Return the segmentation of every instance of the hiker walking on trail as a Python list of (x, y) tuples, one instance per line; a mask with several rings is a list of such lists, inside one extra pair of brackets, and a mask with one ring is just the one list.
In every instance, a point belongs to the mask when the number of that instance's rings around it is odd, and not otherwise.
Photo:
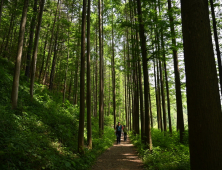
[(122, 127), (123, 129), (122, 124), (121, 126), (119, 121), (118, 124), (116, 127), (116, 132), (117, 140), (117, 144), (120, 144), (121, 139)]
[(123, 128), (124, 136), (124, 141), (128, 140), (127, 139), (127, 128), (124, 124)]

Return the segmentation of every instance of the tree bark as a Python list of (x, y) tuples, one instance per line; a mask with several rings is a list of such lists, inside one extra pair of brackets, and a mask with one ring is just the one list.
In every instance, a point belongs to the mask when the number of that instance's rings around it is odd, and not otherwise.
[[(40, 84), (40, 81), (43, 69), (45, 60), (45, 56), (47, 43), (47, 38), (45, 40), (45, 42), (44, 49), (42, 62), (39, 75), (39, 79), (38, 80)], [(46, 38), (48, 35), (48, 31), (46, 35)]]
[(216, 67), (213, 49), (209, 16), (208, 0), (201, 1), (185, 0), (181, 0), (182, 23), (182, 27), (184, 43), (184, 53), (186, 77), (187, 93), (188, 115), (189, 135), (190, 157), (191, 170), (214, 169), (222, 169), (222, 164), (221, 160), (222, 154), (222, 119), (220, 99)]
[(99, 49), (100, 65), (100, 69), (99, 67), (100, 71), (100, 94), (99, 111), (99, 133), (101, 138), (103, 133), (103, 126), (102, 128), (103, 121), (102, 123), (103, 119), (102, 117), (103, 115), (103, 78), (102, 80), (103, 74), (103, 64), (102, 47), (102, 40), (101, 36), (102, 32), (101, 17), (101, 0), (98, 0), (98, 4), (99, 16), (98, 15), (99, 19)]
[(30, 84), (30, 91), (31, 99), (33, 99), (33, 94), (34, 82), (35, 76), (36, 66), (37, 58), (38, 44), (40, 32), (42, 20), (44, 6), (45, 0), (41, 0), (40, 3), (40, 11), (38, 17), (38, 23), (36, 29), (35, 39), (34, 44), (32, 63), (31, 77)]
[(69, 87), (68, 100), (70, 100), (71, 93), (72, 89), (72, 85), (73, 75), (72, 77), (73, 73), (73, 70), (71, 70), (71, 74), (70, 79)]
[[(157, 88), (158, 94), (157, 98), (158, 96), (158, 101), (159, 113), (159, 117), (160, 127), (161, 131), (163, 131), (163, 127), (162, 114), (161, 101), (161, 97), (160, 82), (160, 74), (158, 73), (160, 73), (158, 64), (158, 60), (156, 60), (157, 68)], [(158, 50), (159, 52), (159, 49)]]
[(146, 43), (146, 39), (144, 33), (144, 26), (142, 22), (142, 16), (141, 5), (141, 1), (139, 0), (137, 0), (138, 16), (140, 32), (140, 40), (142, 55), (143, 67), (144, 85), (144, 97), (145, 115), (145, 120), (146, 124), (145, 127), (146, 143), (148, 144), (149, 150), (152, 150), (152, 142), (151, 133), (149, 109), (148, 92), (148, 76), (147, 59)]
[[(78, 83), (79, 68), (79, 58), (80, 58), (79, 54), (79, 50), (77, 48), (77, 52), (76, 65), (76, 69), (74, 81), (74, 85), (73, 100), (73, 105), (76, 105), (77, 103), (77, 97)], [(79, 48), (80, 44), (80, 39), (78, 39), (77, 47), (78, 46)], [(79, 28), (80, 30), (80, 27)]]
[(88, 148), (91, 149), (92, 149), (92, 137), (91, 120), (91, 86), (90, 69), (90, 8), (91, 4), (89, 3), (92, 1), (88, 0), (88, 4), (87, 19), (87, 136)]
[(105, 67), (104, 60), (104, 50), (103, 46), (104, 34), (103, 27), (104, 29), (103, 24), (103, 14), (104, 0), (102, 0), (102, 4), (101, 19), (102, 24), (101, 22), (102, 29), (102, 33), (101, 31), (102, 35), (101, 36), (102, 40), (101, 40), (102, 60), (101, 59), (102, 63), (102, 67), (101, 65), (102, 69), (102, 107), (101, 105), (102, 109), (102, 134), (104, 134), (104, 100), (105, 102), (104, 95), (104, 86), (105, 88), (104, 83), (104, 65)]
[(114, 37), (113, 28), (114, 30), (113, 25), (113, 17), (114, 13), (112, 8), (112, 77), (113, 93), (113, 108), (114, 124), (114, 130), (116, 126), (116, 98), (115, 83), (115, 66), (114, 51)]
[(159, 104), (160, 106), (159, 99), (159, 94), (157, 82), (157, 76), (156, 72), (155, 59), (153, 60), (154, 70), (154, 75), (155, 87), (156, 101), (157, 116), (157, 119), (158, 129), (161, 129), (161, 125), (160, 112), (160, 108)]
[(47, 73), (49, 62), (49, 60), (51, 56), (52, 47), (52, 43), (54, 35), (55, 23), (56, 23), (58, 8), (59, 10), (59, 1), (61, 0), (58, 0), (57, 5), (57, 7), (54, 20), (52, 29), (52, 33), (49, 45), (49, 49), (47, 58), (46, 63), (46, 64), (43, 76), (43, 84), (45, 84), (46, 80)]
[(34, 0), (33, 14), (30, 27), (29, 42), (29, 43), (26, 60), (26, 65), (25, 76), (27, 77), (27, 81), (29, 80), (30, 74), (31, 57), (31, 56), (33, 45), (33, 40), (35, 24), (37, 13), (37, 0)]
[(86, 20), (86, 5), (87, 1), (85, 0), (83, 0), (82, 20), (82, 24), (81, 39), (81, 63), (80, 80), (80, 107), (79, 124), (78, 142), (78, 152), (82, 154), (83, 152), (84, 154), (84, 121), (85, 103), (85, 38)]
[(168, 116), (169, 130), (172, 135), (172, 129), (171, 120), (170, 109), (170, 105), (169, 90), (168, 80), (167, 71), (166, 64), (165, 49), (164, 50), (165, 45), (163, 39), (163, 32), (161, 32), (161, 41), (162, 47), (164, 51), (163, 58), (164, 62), (163, 60), (164, 67), (165, 79), (166, 84), (167, 100)]
[(12, 103), (12, 107), (14, 110), (17, 106), (18, 95), (19, 81), (20, 73), (21, 59), (23, 47), (23, 43), (24, 39), (25, 28), (27, 17), (27, 13), (29, 0), (24, 0), (23, 12), (22, 15), (20, 27), (19, 38), (18, 43), (17, 54), (15, 66), (13, 81), (12, 92), (11, 97)]
[[(67, 75), (69, 63), (68, 60), (69, 62), (69, 38), (70, 40), (69, 34), (69, 30), (70, 26), (69, 25), (68, 32), (68, 38), (67, 53), (67, 60), (66, 64), (65, 77), (63, 91), (63, 105), (65, 101), (66, 87)], [(67, 17), (69, 20), (68, 11), (67, 13)], [(71, 22), (72, 24), (72, 20), (71, 18)]]
[(98, 78), (97, 69), (98, 71), (97, 66), (98, 68), (98, 62), (97, 58), (98, 54), (97, 45), (97, 38), (98, 40), (97, 35), (97, 23), (96, 25), (96, 54), (95, 58), (96, 62), (95, 65), (96, 63), (95, 70), (95, 87), (96, 85), (95, 90), (95, 117), (97, 117), (97, 98), (98, 100), (97, 95), (97, 93), (98, 89), (97, 91), (98, 87), (97, 89), (98, 85), (98, 81), (97, 83)]
[(138, 65), (139, 77), (139, 84), (140, 100), (140, 107), (141, 123), (141, 141), (144, 142), (145, 140), (145, 122), (144, 118), (143, 103), (143, 92), (142, 83), (142, 79), (141, 66), (140, 61), (138, 61)]
[[(52, 90), (53, 88), (54, 83), (55, 71), (57, 57), (58, 49), (59, 49), (58, 45), (59, 47), (58, 42), (58, 37), (59, 31), (60, 27), (59, 29), (59, 24), (57, 24), (57, 28), (55, 40), (54, 49), (54, 54), (51, 68), (50, 79), (49, 86), (49, 90)], [(57, 21), (61, 20), (60, 19), (60, 12), (61, 14), (60, 8), (60, 4), (59, 6), (59, 10), (58, 8), (59, 12), (59, 15)]]
[(162, 73), (162, 64), (160, 60), (159, 62), (160, 76), (161, 90), (162, 98), (162, 102), (163, 116), (163, 130), (166, 131), (167, 131), (166, 116), (166, 111), (165, 100), (165, 96), (164, 83)]
[(180, 132), (180, 140), (181, 144), (183, 142), (184, 124), (183, 116), (182, 99), (181, 93), (180, 80), (180, 75), (178, 65), (178, 57), (176, 47), (175, 31), (173, 23), (174, 21), (173, 16), (171, 10), (171, 0), (168, 0), (168, 9), (170, 21), (170, 27), (172, 39), (173, 53), (174, 66), (175, 82), (176, 95), (177, 113), (177, 127)]
[(168, 80), (167, 71), (166, 64), (166, 60), (164, 57), (164, 67), (165, 77), (166, 85), (167, 99), (167, 104), (168, 112), (168, 116), (169, 130), (172, 135), (172, 128), (171, 119), (170, 104), (169, 89)]

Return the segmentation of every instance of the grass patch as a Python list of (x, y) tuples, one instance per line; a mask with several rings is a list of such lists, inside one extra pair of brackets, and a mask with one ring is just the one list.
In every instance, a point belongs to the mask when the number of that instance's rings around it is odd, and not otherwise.
[(190, 170), (190, 159), (188, 141), (188, 132), (185, 132), (185, 135), (184, 144), (179, 143), (179, 135), (175, 130), (172, 135), (172, 136), (168, 134), (164, 135), (164, 133), (157, 129), (152, 129), (152, 133), (153, 149), (151, 153), (147, 148), (147, 146), (141, 143), (141, 136), (139, 135), (134, 136), (131, 132), (130, 134), (130, 138), (133, 143), (136, 147), (144, 163), (146, 168), (149, 170)]

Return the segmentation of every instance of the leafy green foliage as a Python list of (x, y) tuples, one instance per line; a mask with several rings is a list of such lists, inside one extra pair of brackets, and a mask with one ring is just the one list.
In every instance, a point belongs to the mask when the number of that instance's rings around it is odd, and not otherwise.
[(133, 136), (135, 135), (130, 134), (130, 138), (134, 145), (136, 146), (139, 153), (142, 158), (144, 163), (148, 170), (189, 170), (190, 168), (190, 161), (188, 141), (188, 134), (187, 130), (185, 133), (185, 137), (184, 144), (179, 143), (179, 133), (175, 131), (174, 131), (172, 135), (168, 134), (163, 135), (165, 134), (164, 133), (156, 129), (152, 129), (153, 150), (151, 151), (147, 150), (145, 145), (141, 143), (141, 136), (139, 135)]
[(103, 138), (100, 139), (98, 133), (98, 119), (93, 117), (92, 121), (93, 149), (91, 150), (85, 149), (85, 155), (80, 155), (77, 153), (78, 141), (78, 117), (79, 111), (78, 106), (73, 106), (67, 100), (63, 107), (62, 104), (62, 100), (57, 96), (49, 92), (44, 86), (35, 83), (35, 93), (33, 101), (30, 100), (28, 84), (25, 77), (21, 76), (19, 90), (18, 109), (14, 110), (11, 109), (10, 100), (13, 75), (13, 64), (4, 59), (0, 59), (0, 97), (0, 140), (0, 169), (51, 169), (82, 169), (89, 169), (90, 166), (103, 151), (113, 144), (115, 137), (111, 126), (112, 122), (110, 117), (105, 118), (105, 129)]

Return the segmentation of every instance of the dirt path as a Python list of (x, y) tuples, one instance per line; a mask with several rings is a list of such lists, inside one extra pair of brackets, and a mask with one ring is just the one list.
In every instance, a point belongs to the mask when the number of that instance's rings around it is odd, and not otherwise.
[(121, 144), (119, 144), (117, 145), (116, 143), (111, 147), (105, 151), (102, 155), (100, 155), (96, 163), (93, 165), (92, 170), (143, 170), (143, 165), (142, 161), (138, 158), (136, 151), (133, 145), (133, 143), (132, 145), (128, 139), (125, 143), (123, 140), (123, 138), (121, 138)]

